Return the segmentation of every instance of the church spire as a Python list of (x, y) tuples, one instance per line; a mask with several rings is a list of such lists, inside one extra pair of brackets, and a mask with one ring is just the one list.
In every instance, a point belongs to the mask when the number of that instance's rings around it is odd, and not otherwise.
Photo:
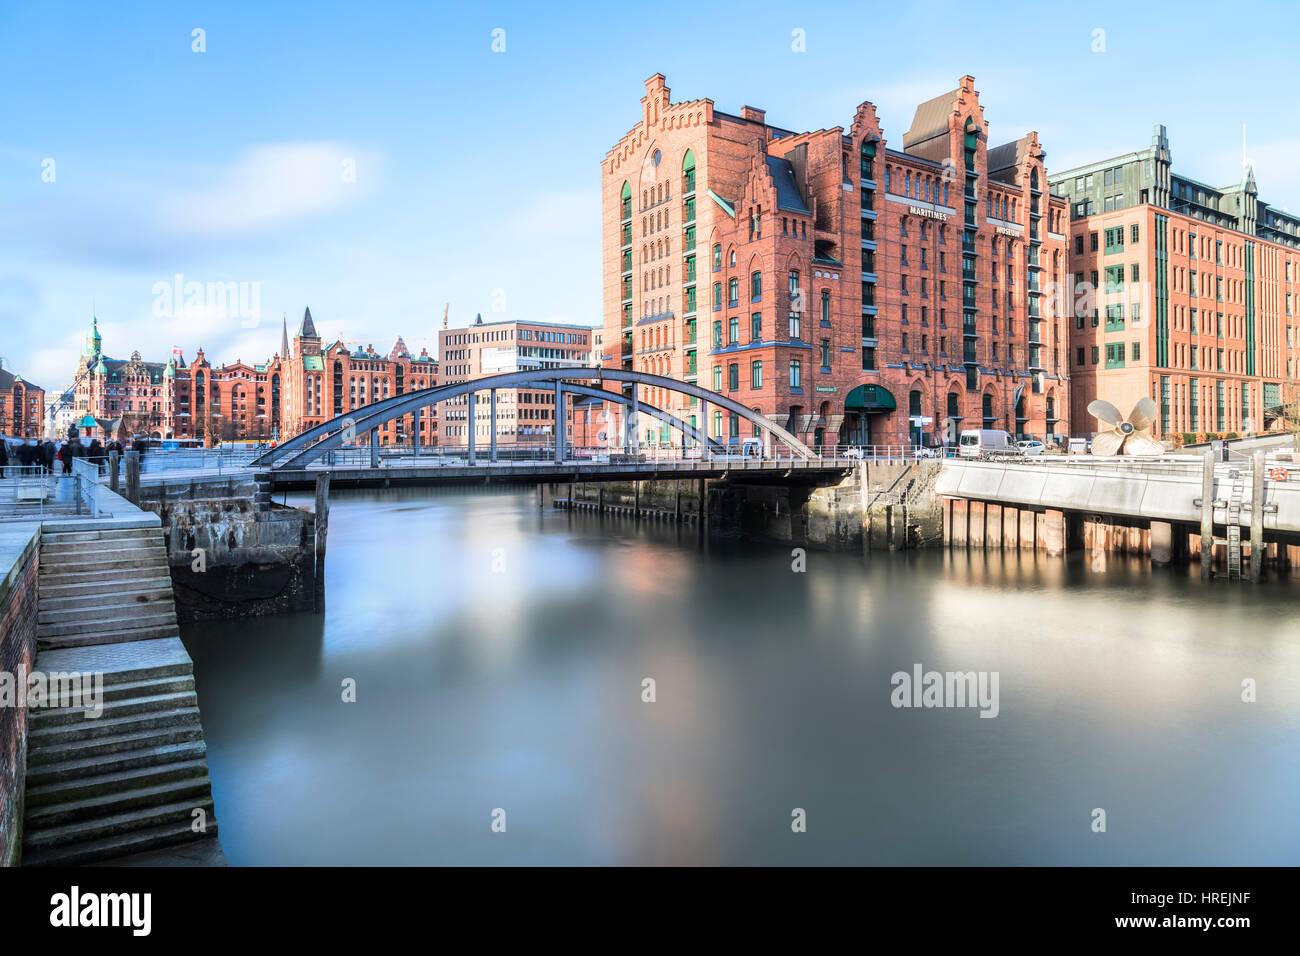
[(282, 338), (280, 356), (282, 360), (288, 360), (290, 357), (290, 351), (289, 340), (287, 332), (287, 315), (282, 314)]

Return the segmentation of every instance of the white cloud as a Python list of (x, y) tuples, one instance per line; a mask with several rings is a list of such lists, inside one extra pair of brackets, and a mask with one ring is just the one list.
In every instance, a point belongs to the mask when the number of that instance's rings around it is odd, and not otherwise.
[(182, 235), (228, 238), (258, 233), (351, 203), (370, 191), (379, 173), (379, 160), (335, 142), (259, 145), (246, 148), (229, 167), (214, 172), (208, 182), (192, 184), (177, 190), (163, 202), (155, 224), (160, 230)]

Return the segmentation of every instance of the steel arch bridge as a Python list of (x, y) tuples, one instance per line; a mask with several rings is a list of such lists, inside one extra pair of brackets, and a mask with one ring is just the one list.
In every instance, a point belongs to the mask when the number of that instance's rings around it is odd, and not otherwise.
[[(599, 384), (608, 381), (659, 388), (698, 399), (700, 403), (699, 421), (706, 424), (709, 403), (735, 414), (760, 429), (769, 445), (774, 438), (786, 444), (796, 458), (811, 459), (817, 456), (790, 432), (744, 405), (718, 393), (668, 377), (639, 372), (598, 367), (576, 367), (510, 372), (465, 382), (432, 387), (399, 395), (359, 408), (307, 430), (261, 455), (251, 464), (261, 467), (302, 467), (363, 433), (371, 432), (390, 421), (452, 399), (485, 391), (490, 392), (490, 432), (495, 449), (496, 389), (552, 385), (556, 394), (555, 459), (562, 461), (567, 443), (566, 394), (595, 398), (630, 408), (623, 445), (631, 451), (636, 441), (636, 423), (641, 411), (665, 422), (702, 446), (718, 446), (699, 429), (656, 407), (640, 401), (635, 387), (630, 395), (577, 383), (587, 380)], [(475, 449), (474, 428), (470, 429), (468, 448), (472, 458)], [(379, 451), (371, 434), (372, 455)]]

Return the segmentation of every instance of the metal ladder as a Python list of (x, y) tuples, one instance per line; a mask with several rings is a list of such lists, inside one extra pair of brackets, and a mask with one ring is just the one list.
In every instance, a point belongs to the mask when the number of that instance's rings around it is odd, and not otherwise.
[(1232, 468), (1229, 472), (1229, 478), (1232, 482), (1231, 494), (1227, 506), (1227, 541), (1228, 575), (1229, 579), (1240, 579), (1242, 570), (1241, 527), (1240, 523), (1242, 498), (1244, 483), (1242, 472)]

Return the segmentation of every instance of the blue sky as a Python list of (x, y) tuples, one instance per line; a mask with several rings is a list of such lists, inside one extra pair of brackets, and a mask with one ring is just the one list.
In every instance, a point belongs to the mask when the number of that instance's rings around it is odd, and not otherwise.
[[(898, 145), (916, 104), (974, 74), (996, 143), (1036, 128), (1055, 170), (1146, 146), (1156, 121), (1168, 125), (1176, 171), (1218, 185), (1239, 179), (1243, 122), (1263, 200), (1300, 210), (1300, 150), (1293, 68), (1299, 15), (1292, 5), (1233, 4), (1229, 30), (1221, 5), (1184, 3), (1163, 12), (1140, 4), (820, 3), (567, 4), (314, 3), (5, 3), (0, 3), (0, 353), (7, 366), (50, 390), (69, 382), (93, 306), (109, 355), (163, 359), (173, 345), (223, 361), (264, 359), (278, 347), (281, 313), (294, 323), (308, 303), (322, 335), (388, 347), (399, 332), (412, 348), (432, 347), (448, 301), (453, 326), (484, 318), (541, 318), (596, 325), (600, 319), (599, 161), (638, 118), (644, 78), (662, 71), (676, 100), (709, 97), (724, 111), (757, 105), (776, 124), (800, 130), (847, 124), (862, 99), (876, 103), (890, 144)], [(258, 297), (258, 321), (208, 307), (158, 315), (159, 284), (235, 282)], [(205, 30), (206, 53), (192, 52), (194, 28)], [(806, 53), (790, 49), (795, 29), (806, 31)], [(505, 53), (491, 50), (496, 28), (505, 29)], [(1094, 30), (1104, 30), (1104, 51), (1095, 51)], [(339, 174), (350, 161), (354, 183)], [(51, 159), (55, 181), (42, 181)]]

